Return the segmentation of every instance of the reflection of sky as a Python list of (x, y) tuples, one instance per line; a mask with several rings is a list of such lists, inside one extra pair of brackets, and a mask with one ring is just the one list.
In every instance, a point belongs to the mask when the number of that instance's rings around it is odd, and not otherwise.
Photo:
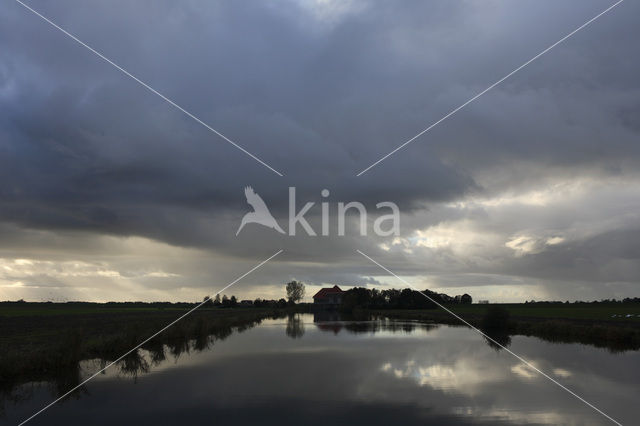
[[(100, 424), (153, 422), (160, 424), (209, 421), (215, 419), (236, 424), (259, 422), (263, 424), (301, 423), (308, 424), (398, 423), (409, 424), (507, 423), (566, 424), (606, 424), (603, 417), (549, 381), (536, 375), (504, 351), (496, 352), (471, 330), (444, 326), (429, 331), (417, 330), (414, 334), (400, 331), (390, 337), (391, 331), (354, 333), (342, 330), (337, 334), (320, 330), (305, 317), (305, 333), (301, 338), (291, 339), (285, 334), (286, 320), (267, 321), (262, 325), (214, 343), (211, 350), (183, 354), (177, 361), (170, 357), (150, 374), (139, 376), (134, 386), (130, 379), (109, 375), (88, 385), (89, 395), (56, 406), (42, 416), (41, 424), (67, 423), (72, 420)], [(638, 394), (638, 353), (611, 354), (604, 350), (577, 345), (549, 344), (533, 338), (515, 337), (510, 348), (624, 424), (632, 423)], [(12, 419), (26, 415), (49, 397), (41, 392), (32, 403), (21, 405), (9, 414)]]

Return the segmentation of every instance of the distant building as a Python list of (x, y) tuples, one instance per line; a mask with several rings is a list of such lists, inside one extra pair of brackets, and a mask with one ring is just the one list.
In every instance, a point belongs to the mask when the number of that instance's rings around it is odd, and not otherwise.
[(251, 300), (242, 300), (241, 302), (240, 300), (240, 305), (243, 306), (253, 306), (254, 302)]
[(319, 291), (313, 296), (314, 305), (331, 306), (336, 306), (342, 304), (343, 291), (336, 285), (331, 288), (323, 288)]
[(487, 300), (480, 300), (479, 299), (478, 304), (489, 304), (489, 301)]

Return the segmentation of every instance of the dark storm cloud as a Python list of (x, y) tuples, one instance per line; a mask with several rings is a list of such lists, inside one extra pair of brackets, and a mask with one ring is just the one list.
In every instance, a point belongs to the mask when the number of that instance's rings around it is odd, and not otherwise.
[[(608, 1), (562, 2), (536, 2), (360, 2), (333, 4), (332, 8), (313, 3), (163, 2), (33, 2), (29, 4), (286, 175), (278, 177), (20, 6), (9, 3), (0, 14), (0, 221), (26, 229), (77, 233), (67, 248), (72, 253), (80, 240), (94, 234), (145, 237), (179, 246), (204, 248), (225, 256), (259, 258), (275, 247), (285, 247), (295, 262), (336, 262), (335, 278), (359, 279), (356, 247), (376, 251), (379, 239), (285, 238), (261, 229), (234, 238), (240, 218), (248, 209), (241, 188), (252, 184), (280, 220), (287, 221), (287, 186), (297, 186), (299, 200), (320, 202), (320, 189), (331, 189), (330, 202), (359, 200), (372, 209), (378, 201), (395, 201), (407, 215), (402, 235), (468, 215), (450, 210), (440, 217), (436, 205), (466, 200), (470, 196), (498, 196), (508, 190), (526, 191), (567, 179), (617, 176), (632, 179), (638, 167), (638, 60), (634, 53), (639, 5), (628, 1), (360, 178), (355, 174), (608, 6)], [(492, 270), (527, 275), (539, 269), (547, 252), (492, 264)], [(493, 224), (506, 241), (516, 232), (516, 220)], [(624, 258), (627, 250), (592, 250), (591, 254)], [(571, 274), (550, 267), (543, 270), (577, 279), (584, 276), (577, 265)], [(421, 272), (411, 261), (400, 266), (409, 274)], [(640, 273), (631, 269), (621, 278), (636, 282)], [(319, 266), (307, 270), (319, 282)], [(618, 238), (614, 228), (600, 238)], [(473, 220), (487, 224), (481, 211)], [(3, 247), (20, 243), (6, 237)], [(291, 266), (300, 277), (306, 273)]]
[[(166, 212), (179, 210), (184, 222), (193, 222), (193, 216), (245, 209), (240, 190), (244, 185), (260, 183), (259, 192), (275, 201), (275, 211), (286, 211), (286, 185), (298, 185), (301, 195), (318, 194), (321, 188), (336, 188), (336, 195), (371, 203), (392, 198), (406, 207), (421, 198), (448, 199), (473, 187), (472, 179), (433, 157), (416, 160), (412, 166), (395, 167), (391, 174), (385, 172), (374, 183), (353, 177), (356, 164), (350, 157), (362, 155), (375, 135), (326, 130), (345, 121), (349, 127), (373, 119), (350, 105), (338, 107), (356, 112), (353, 116), (336, 117), (331, 109), (353, 96), (336, 85), (365, 93), (367, 85), (376, 81), (358, 82), (360, 71), (369, 67), (350, 55), (368, 43), (364, 33), (366, 22), (356, 22), (360, 36), (348, 47), (338, 42), (342, 32), (348, 41), (350, 30), (340, 29), (323, 37), (306, 33), (302, 27), (272, 9), (240, 10), (225, 4), (210, 14), (214, 21), (202, 21), (194, 10), (185, 12), (179, 27), (186, 39), (176, 39), (171, 29), (133, 25), (132, 13), (142, 19), (165, 11), (158, 9), (105, 8), (99, 18), (96, 10), (70, 4), (64, 17), (56, 7), (44, 12), (153, 84), (286, 173), (286, 178), (280, 179), (118, 73), (85, 50), (24, 11), (12, 10), (5, 18), (7, 31), (27, 20), (18, 30), (35, 47), (28, 56), (26, 43), (14, 35), (5, 42), (9, 55), (5, 83), (10, 89), (3, 98), (5, 132), (3, 180), (3, 218), (28, 226), (50, 228), (76, 228), (127, 234), (134, 232), (154, 238), (168, 239), (158, 228), (172, 234)], [(337, 65), (347, 77), (328, 78)], [(376, 103), (386, 110), (389, 99), (376, 99)], [(100, 22), (88, 25), (91, 19), (79, 19), (84, 13)], [(244, 29), (236, 37), (234, 21)], [(155, 30), (158, 38), (152, 39), (146, 31)], [(119, 22), (120, 32), (108, 25)], [(189, 231), (174, 229), (185, 238)], [(337, 52), (326, 46), (336, 44)], [(171, 19), (161, 14), (163, 22)], [(124, 24), (116, 19), (123, 15)], [(329, 68), (324, 74), (322, 64)]]

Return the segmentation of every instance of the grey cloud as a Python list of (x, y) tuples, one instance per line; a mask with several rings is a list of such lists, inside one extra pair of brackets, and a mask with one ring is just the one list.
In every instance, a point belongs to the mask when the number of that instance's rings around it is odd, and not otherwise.
[[(533, 229), (563, 234), (571, 231), (571, 206), (563, 206), (562, 215), (552, 215), (553, 208), (447, 209), (446, 204), (539, 189), (582, 178), (638, 180), (638, 60), (631, 54), (635, 45), (637, 5), (628, 1), (363, 176), (354, 176), (359, 171), (606, 7), (608, 3), (597, 0), (557, 4), (491, 2), (480, 7), (473, 2), (408, 2), (398, 6), (380, 2), (357, 3), (331, 15), (297, 4), (217, 2), (161, 3), (99, 2), (30, 3), (31, 5), (287, 175), (279, 178), (15, 3), (0, 11), (0, 221), (5, 224), (3, 250), (34, 244), (32, 230), (49, 233), (47, 246), (59, 235), (74, 234), (59, 255), (68, 258), (79, 255), (78, 248), (97, 236), (139, 236), (181, 247), (204, 249), (217, 259), (255, 260), (281, 246), (291, 256), (280, 274), (299, 276), (314, 282), (343, 281), (367, 283), (375, 268), (363, 267), (355, 248), (390, 257), (389, 262), (411, 276), (437, 270), (443, 283), (447, 273), (474, 272), (564, 280), (618, 280), (638, 283), (640, 273), (625, 261), (637, 249), (624, 238), (633, 225), (626, 221), (575, 236), (571, 242), (518, 258), (503, 244), (514, 235)], [(241, 190), (246, 185), (255, 186), (279, 220), (286, 220), (287, 186), (297, 186), (300, 200), (320, 202), (320, 189), (331, 189), (331, 202), (358, 200), (372, 209), (378, 201), (394, 201), (403, 209), (403, 237), (438, 224), (466, 220), (502, 239), (500, 245), (487, 251), (487, 260), (464, 258), (446, 248), (417, 251), (414, 257), (378, 249), (384, 238), (284, 238), (259, 229), (234, 237), (239, 218), (248, 210)], [(604, 193), (593, 193), (591, 222), (606, 222), (611, 216)], [(584, 267), (577, 260), (587, 255), (608, 261)], [(624, 200), (614, 198), (615, 215), (624, 216)], [(213, 272), (200, 264), (199, 280)]]

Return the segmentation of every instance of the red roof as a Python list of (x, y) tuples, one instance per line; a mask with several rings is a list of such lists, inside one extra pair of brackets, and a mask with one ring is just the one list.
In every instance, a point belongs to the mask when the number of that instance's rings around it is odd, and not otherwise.
[(334, 287), (330, 288), (323, 288), (314, 295), (313, 298), (322, 298), (330, 296), (332, 294), (341, 293), (343, 292), (336, 284)]

